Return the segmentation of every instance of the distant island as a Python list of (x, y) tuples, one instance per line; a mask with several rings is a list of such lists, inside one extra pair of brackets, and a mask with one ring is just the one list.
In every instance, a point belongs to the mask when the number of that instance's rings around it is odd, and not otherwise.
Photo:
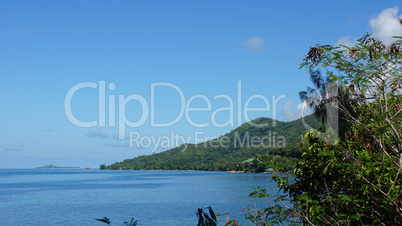
[(53, 165), (47, 165), (40, 167), (36, 167), (36, 169), (80, 169), (79, 165), (78, 167), (61, 167)]

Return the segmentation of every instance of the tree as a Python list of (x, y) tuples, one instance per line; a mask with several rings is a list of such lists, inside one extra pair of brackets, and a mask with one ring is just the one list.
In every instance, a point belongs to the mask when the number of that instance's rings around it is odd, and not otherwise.
[[(348, 126), (344, 136), (331, 142), (336, 128), (326, 127), (325, 133), (313, 130), (305, 134), (302, 159), (295, 167), (292, 177), (272, 177), (289, 197), (278, 197), (279, 204), (273, 205), (259, 212), (246, 212), (251, 218), (265, 214), (264, 223), (270, 223), (273, 219), (281, 221), (290, 219), (294, 222), (312, 225), (320, 224), (343, 225), (400, 225), (402, 221), (402, 87), (402, 37), (395, 37), (396, 41), (388, 46), (366, 34), (354, 47), (342, 46), (318, 46), (311, 49), (301, 66), (307, 70), (313, 78), (321, 80), (317, 71), (326, 71), (324, 82), (315, 85), (320, 91), (314, 96), (314, 92), (305, 92), (306, 99), (312, 98), (317, 110), (324, 112), (328, 106), (340, 111), (339, 120)], [(251, 194), (255, 197), (266, 197), (266, 190), (260, 189)], [(335, 85), (340, 92), (327, 92), (328, 84)], [(292, 203), (292, 207), (286, 205), (286, 200)], [(272, 217), (278, 215), (286, 218)]]
[(388, 46), (366, 34), (355, 47), (341, 46), (336, 47), (328, 46), (320, 46), (312, 48), (302, 64), (301, 68), (306, 68), (313, 75), (318, 70), (326, 70), (328, 82), (336, 85), (341, 92), (316, 99), (319, 105), (328, 104), (337, 108), (342, 114), (341, 121), (348, 124), (350, 129), (343, 140), (338, 140), (336, 145), (329, 144), (318, 138), (316, 131), (305, 134), (305, 141), (309, 143), (309, 147), (303, 154), (303, 159), (297, 166), (294, 172), (295, 177), (293, 181), (283, 179), (278, 183), (290, 196), (297, 212), (304, 223), (317, 224), (381, 224), (394, 225), (402, 222), (402, 179), (401, 175), (402, 163), (402, 86), (402, 56), (401, 51), (402, 37), (395, 37), (397, 41)]

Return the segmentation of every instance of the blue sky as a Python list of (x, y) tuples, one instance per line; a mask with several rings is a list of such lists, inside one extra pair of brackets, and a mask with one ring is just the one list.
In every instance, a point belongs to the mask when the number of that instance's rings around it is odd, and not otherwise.
[[(127, 103), (123, 112), (129, 121), (137, 121), (143, 116), (147, 119), (142, 125), (134, 128), (126, 127), (126, 137), (131, 131), (148, 138), (158, 138), (175, 134), (195, 143), (195, 132), (207, 137), (222, 135), (236, 128), (238, 124), (247, 121), (243, 114), (244, 105), (248, 98), (254, 95), (265, 96), (269, 101), (270, 111), (250, 112), (249, 119), (277, 116), (277, 120), (288, 121), (300, 118), (300, 102), (297, 94), (310, 84), (308, 74), (298, 68), (310, 46), (318, 44), (350, 44), (367, 32), (373, 32), (374, 36), (388, 42), (389, 34), (402, 35), (402, 29), (393, 24), (400, 14), (398, 1), (336, 1), (332, 3), (296, 1), (100, 1), (0, 1), (0, 76), (1, 80), (0, 143), (0, 168), (30, 168), (47, 164), (66, 166), (97, 167), (102, 163), (109, 164), (129, 158), (167, 149), (159, 146), (129, 147), (129, 139), (118, 140), (119, 126), (109, 126), (109, 97), (116, 101), (114, 121), (119, 122), (119, 95), (125, 98), (131, 95), (144, 99), (148, 105), (148, 114), (144, 115), (142, 105), (136, 99)], [(84, 128), (73, 124), (66, 115), (65, 104), (66, 96), (70, 89), (80, 83), (87, 82), (98, 85), (105, 80), (106, 88), (113, 82), (114, 90), (106, 89), (106, 125)], [(74, 94), (71, 106), (74, 116), (81, 121), (98, 121), (99, 86), (95, 89), (85, 87)], [(159, 86), (155, 88), (155, 123), (167, 123), (173, 121), (190, 99), (194, 97), (188, 106), (204, 108), (211, 104), (208, 111), (188, 113), (194, 123), (210, 125), (200, 128), (192, 125), (184, 115), (174, 125), (157, 128), (150, 123), (151, 85), (157, 83), (170, 84), (176, 86)], [(216, 123), (234, 122), (226, 126), (213, 126), (211, 117), (214, 111), (228, 106), (227, 99), (214, 97), (224, 95), (233, 99), (233, 121), (228, 110), (214, 114)], [(265, 104), (262, 98), (256, 98), (250, 101), (250, 107), (263, 108)], [(239, 121), (237, 90), (241, 82), (241, 113)], [(271, 98), (283, 96), (274, 106)], [(179, 89), (186, 102), (181, 102)]]

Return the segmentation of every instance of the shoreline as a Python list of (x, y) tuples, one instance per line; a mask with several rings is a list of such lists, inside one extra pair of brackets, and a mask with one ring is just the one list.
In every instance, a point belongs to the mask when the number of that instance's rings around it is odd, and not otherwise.
[(288, 174), (286, 175), (292, 174), (293, 170), (285, 171), (278, 171), (262, 172), (257, 172), (241, 171), (235, 171), (231, 170), (233, 171), (218, 171), (220, 172), (235, 173), (251, 173), (266, 174)]
[[(232, 173), (236, 173), (240, 174), (241, 173), (250, 174), (254, 173), (255, 174), (284, 174), (288, 175), (292, 174), (293, 170), (283, 171), (278, 171), (260, 172), (241, 171), (230, 170), (232, 171), (218, 171), (200, 170), (168, 170), (144, 169), (140, 169), (137, 171), (180, 171), (187, 172), (185, 171), (192, 172), (190, 171), (212, 172), (221, 172)], [(114, 169), (116, 170), (108, 169), (104, 169), (102, 170), (113, 171), (135, 171), (132, 169)]]

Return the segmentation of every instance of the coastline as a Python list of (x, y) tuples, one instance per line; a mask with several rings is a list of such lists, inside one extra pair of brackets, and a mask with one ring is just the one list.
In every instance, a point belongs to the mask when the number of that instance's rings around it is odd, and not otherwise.
[[(253, 173), (268, 174), (288, 174), (286, 175), (292, 174), (293, 171), (291, 170), (287, 171), (277, 171), (261, 172), (257, 172), (241, 171), (225, 171), (228, 173)], [(224, 171), (219, 171), (222, 172), (226, 172)]]
[[(238, 174), (242, 173), (251, 174), (251, 173), (258, 174), (284, 174), (288, 175), (292, 174), (293, 170), (283, 171), (278, 171), (260, 172), (241, 171), (233, 171), (235, 170), (229, 171), (218, 171), (200, 170), (165, 170), (157, 169), (159, 170), (153, 169), (138, 169), (141, 171), (184, 171), (182, 172), (189, 171), (193, 171), (212, 172), (222, 172)], [(109, 169), (100, 169), (98, 170), (113, 171), (131, 171), (134, 169), (113, 169), (115, 170)]]

